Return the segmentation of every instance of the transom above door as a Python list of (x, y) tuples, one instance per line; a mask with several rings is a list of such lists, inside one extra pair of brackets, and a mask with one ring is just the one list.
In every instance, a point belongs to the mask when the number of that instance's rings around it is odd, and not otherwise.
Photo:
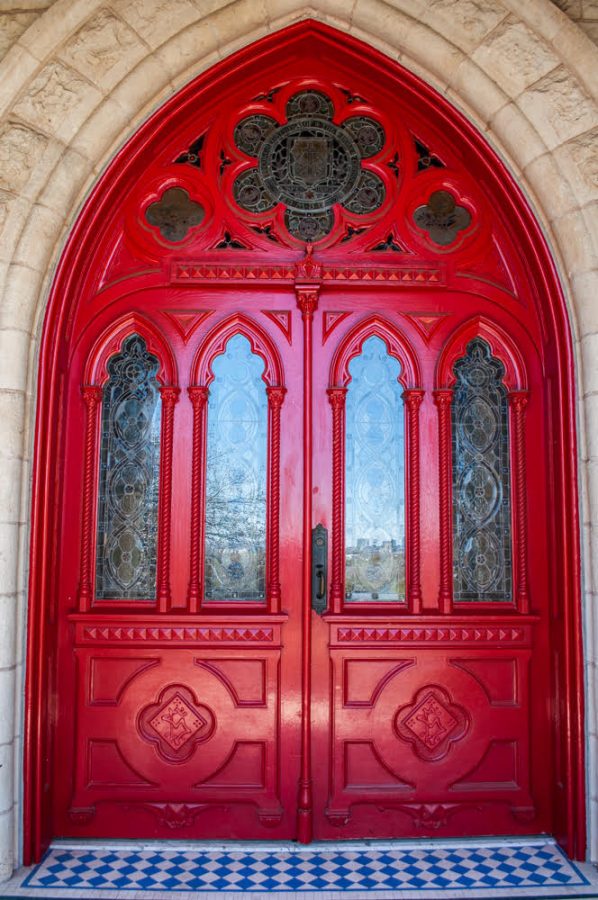
[(92, 265), (77, 271), (79, 291), (56, 347), (59, 382), (58, 482), (66, 487), (56, 502), (52, 624), (56, 637), (56, 733), (50, 764), (53, 835), (82, 837), (286, 839), (447, 836), (551, 832), (562, 796), (553, 790), (563, 763), (553, 733), (551, 616), (556, 602), (550, 566), (556, 533), (549, 524), (553, 399), (546, 381), (545, 330), (515, 227), (489, 161), (469, 147), (469, 131), (434, 120), (430, 105), (407, 101), (373, 71), (330, 64), (328, 37), (321, 56), (308, 48), (264, 72), (247, 59), (243, 80), (195, 98), (156, 142), (149, 142), (101, 226)]

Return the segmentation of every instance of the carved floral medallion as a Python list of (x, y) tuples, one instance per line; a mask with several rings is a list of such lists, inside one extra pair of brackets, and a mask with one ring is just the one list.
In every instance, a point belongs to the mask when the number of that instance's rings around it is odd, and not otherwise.
[(207, 706), (198, 703), (192, 691), (181, 685), (169, 685), (160, 695), (158, 701), (145, 706), (141, 711), (138, 718), (139, 731), (144, 739), (154, 743), (159, 754), (169, 762), (183, 762), (190, 758), (198, 743), (203, 743), (211, 737), (215, 727), (215, 716)]
[(395, 729), (401, 739), (412, 744), (414, 752), (422, 759), (431, 761), (442, 758), (448, 753), (452, 745), (464, 737), (469, 727), (469, 718), (465, 710), (453, 702), (448, 692), (436, 685), (429, 685), (418, 691), (412, 703), (401, 708), (397, 713), (395, 719)]

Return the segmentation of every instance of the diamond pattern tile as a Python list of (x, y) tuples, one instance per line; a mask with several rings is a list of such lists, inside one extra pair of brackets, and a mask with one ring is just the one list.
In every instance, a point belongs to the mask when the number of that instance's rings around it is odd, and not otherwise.
[(590, 884), (588, 879), (553, 843), (515, 844), (481, 846), (431, 844), (427, 847), (366, 847), (328, 848), (321, 844), (295, 851), (266, 849), (186, 850), (167, 849), (138, 851), (95, 847), (88, 849), (51, 848), (42, 862), (21, 879), (16, 892), (4, 896), (58, 896), (62, 890), (93, 891), (96, 898), (104, 891), (124, 891), (147, 892), (149, 898), (156, 892), (177, 892), (202, 896), (230, 892), (248, 893), (257, 896), (273, 893), (300, 894), (324, 892), (350, 893), (354, 896), (383, 891), (413, 892), (429, 898), (434, 891), (478, 892), (482, 889), (505, 892), (503, 896), (510, 897), (520, 890), (536, 889), (567, 897), (567, 890)]

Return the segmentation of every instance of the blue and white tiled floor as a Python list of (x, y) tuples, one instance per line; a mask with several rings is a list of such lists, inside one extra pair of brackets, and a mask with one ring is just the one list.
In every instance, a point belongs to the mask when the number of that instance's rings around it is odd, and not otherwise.
[(451, 900), (455, 898), (551, 898), (598, 897), (598, 872), (591, 866), (571, 863), (553, 842), (541, 838), (527, 841), (371, 843), (318, 844), (302, 847), (292, 844), (181, 845), (177, 848), (123, 843), (106, 848), (94, 842), (84, 845), (62, 842), (55, 843), (39, 866), (21, 870), (10, 882), (0, 886), (0, 899), (33, 897), (43, 900), (173, 900), (239, 900), (244, 895), (272, 900), (388, 900)]

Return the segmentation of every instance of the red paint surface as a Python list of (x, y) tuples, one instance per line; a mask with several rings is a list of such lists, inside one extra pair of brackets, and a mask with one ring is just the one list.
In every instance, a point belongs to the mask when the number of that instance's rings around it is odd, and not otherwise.
[[(564, 303), (542, 235), (512, 179), (475, 130), (433, 90), (371, 49), (322, 25), (303, 22), (242, 51), (193, 82), (155, 114), (117, 156), (90, 197), (65, 250), (49, 302), (41, 356), (33, 515), (26, 725), (25, 862), (38, 858), (52, 836), (195, 838), (342, 838), (554, 833), (572, 856), (584, 854), (582, 678), (571, 347)], [(391, 153), (367, 163), (387, 185), (387, 201), (376, 215), (362, 219), (337, 208), (333, 232), (304, 260), (304, 247), (285, 236), (281, 210), (254, 219), (236, 210), (230, 186), (247, 161), (231, 142), (234, 124), (250, 112), (267, 112), (282, 121), (285, 98), (305, 86), (319, 87), (335, 102), (336, 122), (356, 113), (374, 116), (385, 127)], [(268, 604), (203, 603), (202, 525), (206, 397), (214, 355), (240, 330), (264, 360), (269, 403)], [(106, 378), (106, 362), (133, 330), (141, 333), (160, 360), (164, 410), (157, 602), (96, 601), (93, 596), (99, 419), (98, 388)], [(381, 336), (401, 363), (407, 413), (408, 603), (343, 605), (343, 432), (348, 363), (371, 333)], [(452, 604), (449, 410), (452, 364), (477, 333), (504, 362), (511, 401), (515, 599), (512, 605)], [(206, 210), (206, 220), (177, 245), (168, 244), (144, 219), (145, 209), (172, 186), (184, 187)], [(442, 249), (412, 224), (412, 212), (437, 189), (450, 190), (472, 214), (472, 224)], [(309, 610), (310, 533), (318, 521), (330, 529), (330, 611), (320, 618)], [(188, 705), (195, 733), (183, 749), (148, 737), (148, 721), (174, 703)], [(418, 172), (414, 135), (446, 166)], [(205, 132), (200, 169), (173, 161)], [(426, 716), (439, 717), (446, 735), (439, 743), (425, 729)], [(403, 252), (372, 252), (390, 233)], [(247, 249), (215, 249), (226, 231)], [(251, 228), (269, 226), (277, 242)], [(399, 177), (386, 162), (397, 153)], [(272, 99), (257, 99), (280, 85)]]

